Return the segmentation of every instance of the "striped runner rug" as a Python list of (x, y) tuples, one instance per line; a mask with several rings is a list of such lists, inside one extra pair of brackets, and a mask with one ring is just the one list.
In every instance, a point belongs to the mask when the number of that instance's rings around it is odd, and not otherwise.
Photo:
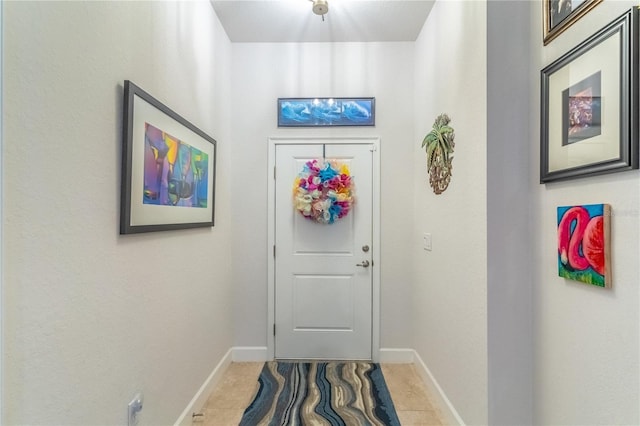
[(259, 385), (255, 398), (245, 411), (239, 426), (255, 426), (259, 425), (272, 426), (297, 425), (330, 426), (401, 426), (381, 371), (379, 364), (363, 362), (266, 362), (258, 379)]

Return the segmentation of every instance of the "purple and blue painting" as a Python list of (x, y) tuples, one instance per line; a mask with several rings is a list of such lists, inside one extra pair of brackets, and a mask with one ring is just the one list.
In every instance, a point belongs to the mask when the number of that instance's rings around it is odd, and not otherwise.
[(292, 98), (284, 99), (280, 98), (278, 102), (278, 127), (305, 127), (328, 126), (375, 126), (375, 98)]
[(195, 148), (148, 123), (145, 123), (144, 187), (143, 196), (143, 204), (187, 207), (206, 208), (208, 203), (208, 154)]
[(563, 136), (562, 145), (564, 146), (597, 136), (601, 134), (602, 99), (601, 98), (601, 71), (598, 72), (563, 91), (562, 96), (563, 108), (562, 106)]
[(611, 288), (610, 243), (610, 227), (611, 207), (607, 204), (595, 204), (591, 205), (557, 207), (558, 246), (557, 251), (559, 276), (573, 280), (602, 287)]

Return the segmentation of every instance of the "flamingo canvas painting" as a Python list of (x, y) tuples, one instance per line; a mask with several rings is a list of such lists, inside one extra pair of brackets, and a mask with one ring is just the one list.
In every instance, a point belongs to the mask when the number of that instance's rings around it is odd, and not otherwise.
[(611, 289), (610, 229), (611, 206), (607, 204), (594, 204), (592, 205), (566, 206), (557, 208), (558, 245), (557, 250), (559, 276), (569, 279)]

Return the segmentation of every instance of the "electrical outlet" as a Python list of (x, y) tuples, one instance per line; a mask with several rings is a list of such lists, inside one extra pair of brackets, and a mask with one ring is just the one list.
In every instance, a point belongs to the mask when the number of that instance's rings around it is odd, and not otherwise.
[(424, 233), (423, 236), (423, 249), (429, 251), (433, 250), (432, 249), (432, 238), (430, 233)]
[(141, 392), (138, 392), (134, 397), (132, 401), (128, 405), (128, 426), (137, 426), (139, 422), (139, 413), (143, 407), (143, 396)]

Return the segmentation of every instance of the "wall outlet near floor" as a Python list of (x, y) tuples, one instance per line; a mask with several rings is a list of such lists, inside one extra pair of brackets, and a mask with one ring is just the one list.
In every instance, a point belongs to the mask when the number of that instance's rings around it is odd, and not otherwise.
[(432, 249), (432, 238), (430, 233), (424, 233), (423, 236), (423, 249), (429, 251), (433, 250)]
[(128, 405), (128, 426), (137, 426), (139, 422), (139, 413), (143, 407), (143, 397), (142, 392), (138, 392), (134, 397), (132, 401)]

